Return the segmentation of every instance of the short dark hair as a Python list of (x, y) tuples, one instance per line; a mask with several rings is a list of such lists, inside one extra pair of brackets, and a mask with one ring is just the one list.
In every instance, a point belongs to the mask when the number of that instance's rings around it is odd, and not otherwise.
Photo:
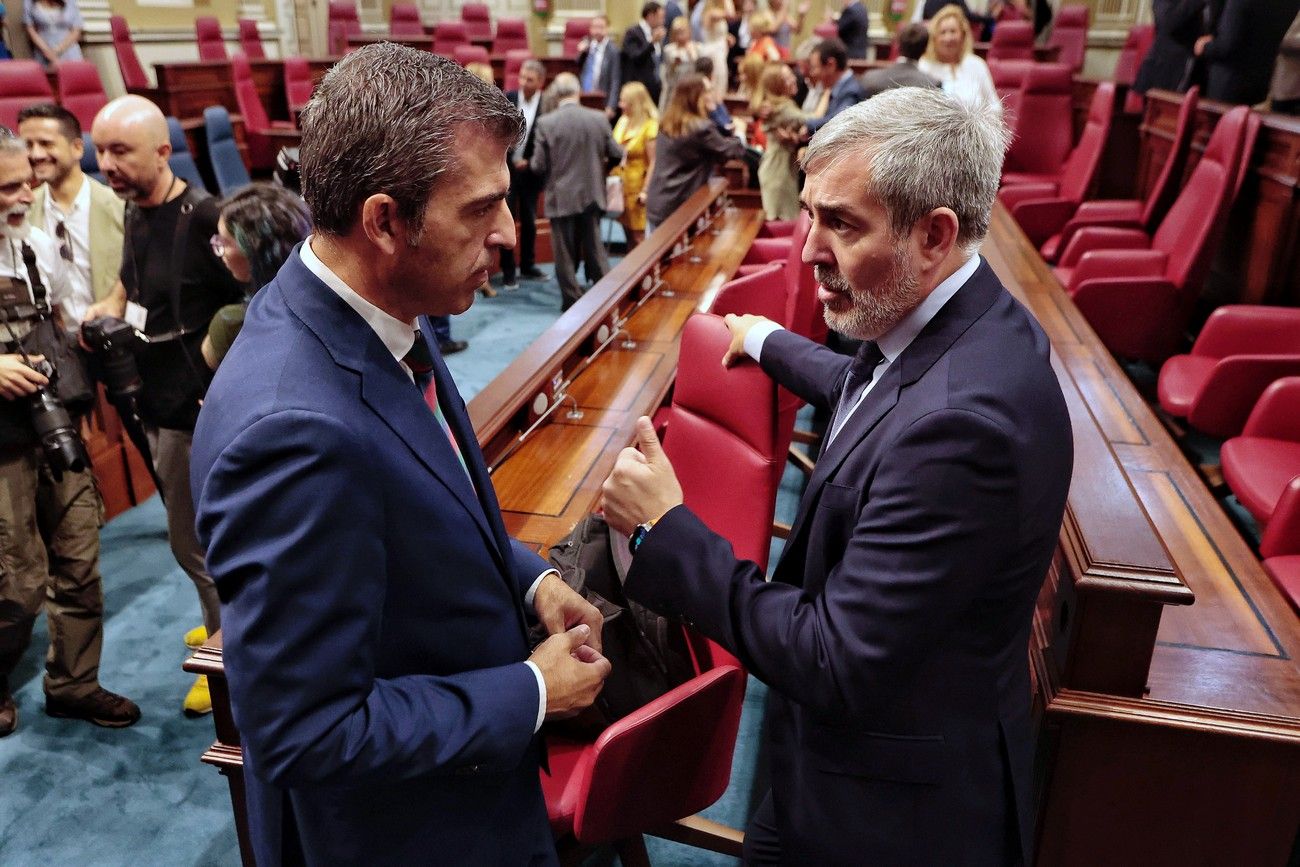
[(698, 74), (711, 77), (714, 73), (715, 67), (713, 59), (707, 56), (700, 56), (695, 61), (693, 71)]
[(40, 103), (23, 108), (19, 113), (17, 117), (18, 126), (27, 119), (50, 119), (58, 122), (61, 135), (70, 141), (82, 139), (82, 129), (77, 117), (65, 108), (53, 103)]
[(644, 19), (657, 12), (663, 9), (663, 5), (655, 0), (649, 0), (649, 2), (644, 3), (641, 10), (641, 19)]
[(399, 216), (411, 226), (413, 244), (418, 240), (426, 207), (438, 181), (459, 164), (454, 142), (459, 129), (466, 125), (481, 128), (508, 147), (522, 138), (523, 116), (498, 87), (483, 82), (449, 59), (393, 43), (376, 43), (351, 52), (329, 70), (302, 114), (300, 156), (302, 190), (317, 229), (325, 234), (344, 235), (354, 227), (364, 200), (380, 192), (394, 198)]
[(829, 60), (835, 60), (838, 70), (844, 70), (848, 68), (848, 58), (846, 46), (837, 38), (827, 38), (818, 43), (814, 50), (818, 55), (820, 60), (823, 64)]
[(249, 263), (254, 291), (270, 282), (287, 259), (296, 244), (304, 239), (311, 231), (311, 219), (306, 205), (296, 193), (282, 186), (263, 182), (250, 184), (241, 188), (222, 201), (220, 214), (228, 230)]
[(919, 22), (910, 22), (898, 31), (897, 40), (900, 54), (904, 57), (911, 60), (917, 60), (923, 56), (929, 43), (929, 35), (928, 28)]

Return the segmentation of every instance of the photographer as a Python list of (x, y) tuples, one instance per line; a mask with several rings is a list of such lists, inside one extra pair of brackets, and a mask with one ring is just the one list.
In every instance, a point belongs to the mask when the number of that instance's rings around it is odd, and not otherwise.
[[(138, 402), (167, 511), (169, 541), (174, 556), (198, 589), (204, 630), (192, 630), (196, 638), (215, 632), (220, 626), (220, 603), (195, 532), (189, 481), (190, 446), (195, 421), (211, 375), (199, 347), (217, 309), (242, 300), (244, 291), (211, 248), (208, 240), (218, 231), (218, 202), (174, 176), (168, 164), (170, 145), (165, 119), (155, 104), (135, 95), (112, 100), (96, 117), (91, 131), (100, 166), (112, 191), (128, 202), (121, 278), (110, 297), (89, 307), (85, 316), (87, 323), (105, 315), (124, 319), (145, 336), (135, 355), (144, 387)], [(205, 676), (198, 677), (187, 695), (182, 708), (189, 714), (209, 713), (212, 707)]]
[[(72, 417), (60, 413), (59, 398), (75, 413), (87, 409), (93, 394), (83, 367), (59, 325), (51, 321), (72, 290), (54, 239), (24, 221), (32, 202), (31, 171), (25, 142), (0, 126), (0, 277), (4, 297), (0, 307), (0, 522), (0, 738), (15, 731), (18, 711), (8, 681), (29, 643), (36, 614), (44, 601), (49, 623), (50, 646), (46, 661), (46, 714), (86, 720), (102, 726), (121, 727), (136, 723), (141, 714), (134, 702), (99, 687), (98, 672), (103, 633), (103, 601), (98, 559), (102, 504)], [(55, 379), (27, 364), (27, 359), (51, 373)], [(42, 441), (58, 446), (51, 455)]]

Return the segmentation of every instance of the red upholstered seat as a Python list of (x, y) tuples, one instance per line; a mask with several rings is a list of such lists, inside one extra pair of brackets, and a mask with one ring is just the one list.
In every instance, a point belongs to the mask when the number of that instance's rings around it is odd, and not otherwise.
[(389, 30), (391, 36), (423, 36), (425, 32), (417, 5), (410, 2), (396, 2), (391, 6)]
[(760, 227), (757, 238), (787, 238), (793, 233), (795, 225), (795, 221), (791, 220), (767, 220)]
[(195, 29), (199, 59), (205, 61), (219, 61), (228, 59), (228, 55), (220, 24), (217, 18), (210, 16), (200, 16), (195, 19)]
[[(1131, 87), (1136, 78), (1137, 71), (1141, 66), (1154, 41), (1155, 27), (1149, 24), (1132, 26), (1121, 49), (1113, 78), (1116, 84)], [(1143, 109), (1143, 96), (1129, 89), (1123, 109), (1128, 114), (1140, 114)]]
[(499, 56), (503, 55), (507, 57), (513, 52), (522, 51), (531, 53), (526, 23), (523, 19), (509, 18), (502, 18), (497, 21), (495, 36), (493, 42), (493, 52)]
[(507, 92), (517, 90), (519, 86), (519, 72), (524, 62), (532, 58), (531, 51), (525, 48), (512, 50), (506, 53), (505, 57), (503, 89)]
[(459, 46), (470, 44), (467, 32), (463, 23), (452, 21), (441, 21), (434, 24), (433, 42), (432, 49), (434, 53), (450, 58), (453, 57), (455, 49)]
[(1005, 179), (999, 197), (1036, 247), (1061, 230), (1078, 208), (1094, 184), (1114, 113), (1115, 91), (1113, 83), (1103, 82), (1098, 85), (1091, 101), (1088, 118), (1078, 143), (1070, 153), (1058, 181), (1047, 184), (1024, 184), (1016, 186)]
[(1295, 607), (1300, 611), (1300, 477), (1292, 479), (1281, 495), (1261, 539), (1260, 552), (1264, 566), (1279, 588)]
[(1059, 180), (1071, 151), (1073, 138), (1072, 71), (1064, 64), (1035, 64), (1027, 73), (1022, 86), (1014, 126), (1014, 138), (1006, 157), (1003, 171), (1050, 176)]
[[(1227, 440), (1221, 448), (1221, 462), (1225, 482), (1247, 510), (1263, 524), (1268, 525), (1284, 493), (1300, 474), (1300, 377), (1288, 377), (1275, 382), (1265, 390), (1256, 404), (1240, 436)], [(1270, 548), (1281, 544), (1271, 542)]]
[(1037, 64), (1031, 60), (1004, 59), (1002, 60), (990, 60), (988, 64), (991, 78), (998, 96), (1003, 105), (1006, 122), (1014, 130), (1018, 115), (1022, 88), (1030, 70)]
[(820, 39), (838, 38), (838, 26), (833, 22), (824, 22), (815, 26), (813, 31), (814, 35)]
[(290, 117), (304, 108), (314, 92), (315, 85), (312, 75), (309, 62), (304, 58), (295, 56), (286, 58), (284, 64), (285, 87)]
[(1083, 203), (1058, 234), (1045, 241), (1040, 250), (1047, 262), (1057, 261), (1076, 232), (1086, 226), (1107, 226), (1142, 229), (1152, 234), (1177, 196), (1187, 158), (1194, 129), (1194, 119), (1199, 99), (1199, 88), (1193, 87), (1184, 95), (1176, 121), (1174, 137), (1164, 164), (1144, 199), (1124, 200), (1096, 200)]
[(1083, 67), (1086, 50), (1089, 21), (1089, 7), (1082, 5), (1065, 5), (1060, 7), (1055, 16), (1047, 45), (1059, 47), (1058, 62), (1066, 64), (1074, 73), (1080, 71)]
[(89, 130), (97, 113), (108, 101), (99, 73), (93, 63), (82, 60), (60, 61), (57, 68), (59, 104), (76, 116), (83, 129)]
[(294, 141), (285, 141), (274, 136), (274, 130), (292, 131), (292, 125), (284, 122), (273, 124), (269, 119), (256, 88), (248, 59), (240, 52), (236, 52), (231, 60), (232, 82), (239, 111), (243, 118), (250, 167), (255, 170), (268, 170), (274, 168), (279, 148)]
[(492, 29), (490, 12), (487, 4), (474, 2), (476, 3), (464, 3), (461, 7), (461, 21), (465, 25), (468, 38), (473, 39), (484, 39), (492, 37)]
[(250, 19), (237, 19), (239, 40), (242, 52), (250, 59), (265, 60), (265, 52), (257, 22)]
[(43, 68), (36, 61), (12, 59), (0, 62), (0, 123), (12, 130), (17, 130), (17, 116), (22, 109), (39, 102), (53, 102), (54, 96)]
[(1034, 57), (1033, 49), (1035, 36), (1032, 22), (1021, 20), (999, 21), (995, 28), (987, 57), (988, 61), (1019, 60), (1033, 61)]
[(562, 56), (570, 58), (576, 58), (578, 53), (578, 45), (589, 33), (591, 19), (587, 17), (566, 19), (563, 34)]
[(355, 3), (351, 0), (330, 0), (328, 10), (328, 42), (330, 52), (335, 55), (341, 55), (347, 52), (347, 40), (349, 36), (361, 34), (362, 29)]
[(128, 23), (123, 16), (115, 15), (110, 17), (110, 26), (112, 41), (125, 88), (129, 91), (147, 90), (152, 86), (136, 54)]
[(1260, 120), (1248, 107), (1240, 106), (1227, 112), (1217, 125), (1198, 164), (1153, 237), (1137, 229), (1086, 227), (1075, 234), (1062, 256), (1057, 275), (1106, 346), (1118, 355), (1159, 363), (1179, 351), (1187, 320), (1222, 234), (1230, 210), (1245, 173), (1245, 166)]
[(487, 49), (480, 45), (467, 44), (456, 46), (453, 51), (452, 56), (456, 63), (462, 66), (467, 66), (471, 63), (478, 63), (489, 64), (490, 58)]
[(1278, 379), (1288, 376), (1300, 376), (1300, 309), (1257, 305), (1225, 305), (1213, 311), (1188, 355), (1175, 355), (1166, 362), (1159, 373), (1158, 396), (1161, 407), (1170, 414), (1187, 420), (1190, 426), (1212, 436), (1225, 438), (1239, 434), (1257, 400), (1267, 386)]
[(1263, 565), (1274, 582), (1296, 609), (1300, 613), (1300, 554), (1271, 558), (1264, 561)]

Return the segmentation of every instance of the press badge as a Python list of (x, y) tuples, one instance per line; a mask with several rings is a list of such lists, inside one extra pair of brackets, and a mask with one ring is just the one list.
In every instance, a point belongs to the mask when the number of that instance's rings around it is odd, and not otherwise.
[(138, 331), (144, 333), (147, 319), (147, 309), (141, 305), (132, 301), (128, 301), (126, 305), (125, 316), (125, 321)]

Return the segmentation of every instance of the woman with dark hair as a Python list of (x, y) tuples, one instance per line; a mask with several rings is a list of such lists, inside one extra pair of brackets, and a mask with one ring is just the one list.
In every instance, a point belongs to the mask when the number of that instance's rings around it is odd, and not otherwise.
[(59, 61), (84, 59), (78, 43), (82, 34), (83, 22), (76, 0), (26, 0), (23, 22), (33, 47), (36, 58), (47, 68), (54, 67)]
[(295, 193), (275, 184), (255, 183), (236, 191), (223, 202), (217, 232), (211, 239), (212, 248), (235, 278), (250, 285), (250, 289), (244, 303), (224, 306), (215, 314), (201, 348), (204, 359), (215, 370), (233, 343), (242, 326), (248, 302), (257, 291), (273, 279), (296, 245), (310, 233), (311, 221), (306, 203)]
[(659, 134), (655, 142), (655, 163), (646, 180), (646, 232), (647, 236), (707, 181), (715, 165), (744, 157), (745, 147), (737, 138), (724, 136), (708, 117), (713, 108), (712, 93), (703, 75), (691, 74), (682, 79), (674, 90), (659, 126)]

